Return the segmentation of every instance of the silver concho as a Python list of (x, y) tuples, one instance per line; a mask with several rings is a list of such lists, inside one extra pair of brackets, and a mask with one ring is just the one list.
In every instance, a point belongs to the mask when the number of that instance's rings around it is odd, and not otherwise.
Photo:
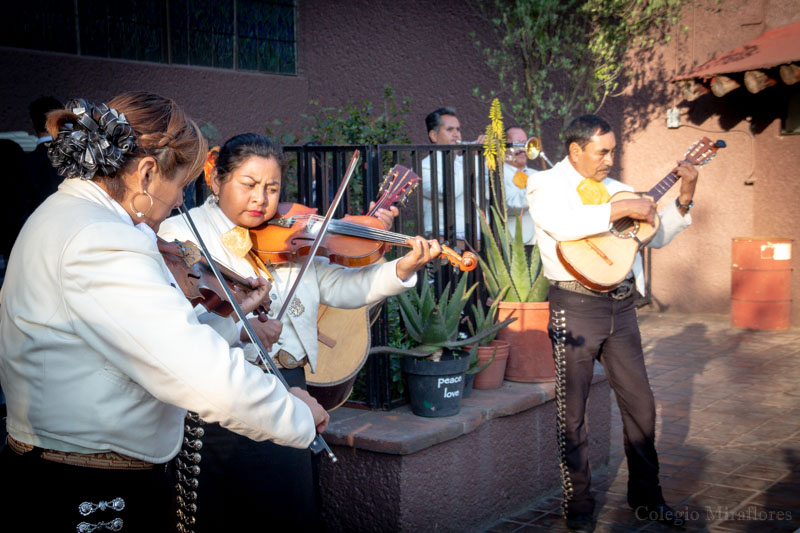
[(83, 521), (76, 526), (76, 531), (79, 533), (91, 533), (98, 530), (121, 531), (123, 527), (123, 520), (119, 518), (116, 518), (108, 522), (100, 522), (96, 524), (91, 524)]
[(123, 510), (125, 507), (125, 502), (120, 496), (109, 501), (101, 501), (96, 504), (91, 502), (82, 502), (78, 507), (79, 513), (83, 516), (87, 516), (96, 511), (104, 511), (108, 509), (113, 510), (118, 512)]
[(305, 309), (301, 301), (295, 296), (292, 301), (288, 308), (288, 314), (294, 317), (299, 317), (305, 310)]

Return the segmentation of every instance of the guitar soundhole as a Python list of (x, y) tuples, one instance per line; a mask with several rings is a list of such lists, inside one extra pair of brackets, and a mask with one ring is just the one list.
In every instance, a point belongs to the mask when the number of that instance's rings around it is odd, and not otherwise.
[(638, 221), (627, 218), (623, 224), (614, 223), (610, 231), (613, 235), (619, 238), (628, 239), (635, 237), (639, 230), (640, 226)]

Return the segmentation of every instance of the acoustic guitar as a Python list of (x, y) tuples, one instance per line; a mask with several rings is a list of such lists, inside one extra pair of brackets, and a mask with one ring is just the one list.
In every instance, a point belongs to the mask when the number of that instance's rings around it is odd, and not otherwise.
[[(325, 409), (330, 411), (342, 405), (350, 395), (357, 376), (367, 359), (371, 344), (370, 327), (380, 309), (379, 304), (353, 309), (343, 309), (320, 305), (318, 313), (318, 356), (315, 374), (311, 373), (309, 365), (304, 366), (308, 391)], [(411, 170), (401, 165), (395, 165), (384, 179), (380, 188), (380, 195), (374, 206), (367, 215), (373, 215), (379, 208), (387, 209), (395, 203), (405, 204), (409, 195), (417, 188), (420, 178)]]
[[(660, 227), (660, 219), (656, 216), (653, 224), (625, 217), (613, 222), (609, 231), (578, 240), (557, 242), (557, 255), (566, 270), (587, 288), (597, 291), (606, 292), (614, 289), (625, 279), (632, 268), (638, 251), (652, 240)], [(704, 165), (712, 159), (718, 149), (726, 147), (724, 141), (713, 142), (704, 136), (693, 144), (686, 153), (685, 159), (695, 165)], [(617, 193), (610, 198), (609, 202), (646, 196), (657, 202), (680, 178), (671, 172), (649, 191), (643, 194), (624, 191)]]

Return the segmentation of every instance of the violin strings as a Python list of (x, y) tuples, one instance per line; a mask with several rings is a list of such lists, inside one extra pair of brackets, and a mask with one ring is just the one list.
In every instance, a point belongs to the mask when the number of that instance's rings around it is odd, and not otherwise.
[[(331, 230), (341, 234), (394, 243), (399, 244), (403, 244), (412, 237), (384, 230), (381, 230), (349, 222), (341, 221), (331, 221), (330, 228)], [(299, 222), (307, 220), (322, 221), (323, 217), (316, 215), (299, 215), (289, 218), (293, 224)]]
[(404, 243), (409, 237), (384, 230), (367, 227), (352, 223), (340, 221), (334, 221), (332, 229), (337, 232), (349, 234), (355, 236), (362, 236), (368, 238), (374, 238), (378, 240), (382, 240), (388, 242)]

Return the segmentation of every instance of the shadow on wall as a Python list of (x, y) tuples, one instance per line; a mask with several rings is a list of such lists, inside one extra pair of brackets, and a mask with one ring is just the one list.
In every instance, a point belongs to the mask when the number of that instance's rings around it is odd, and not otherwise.
[(743, 121), (749, 122), (751, 132), (756, 134), (762, 132), (776, 120), (781, 120), (785, 117), (790, 91), (795, 91), (793, 87), (781, 84), (755, 94), (751, 94), (743, 88), (737, 89), (721, 97), (716, 97), (712, 93), (708, 93), (691, 102), (685, 101), (680, 104), (689, 108), (688, 118), (693, 124), (700, 125), (713, 116), (718, 116), (721, 128), (725, 130), (731, 130)]
[(667, 68), (666, 61), (663, 53), (654, 49), (640, 50), (633, 54), (628, 64), (640, 66), (647, 64), (648, 68), (641, 68), (631, 69), (626, 80), (619, 85), (626, 88), (626, 93), (610, 99), (607, 104), (609, 112), (621, 117), (622, 130), (621, 144), (632, 141), (638, 133), (646, 129), (653, 121), (665, 115), (666, 109), (670, 104), (670, 95), (672, 88), (669, 80), (671, 69)]

